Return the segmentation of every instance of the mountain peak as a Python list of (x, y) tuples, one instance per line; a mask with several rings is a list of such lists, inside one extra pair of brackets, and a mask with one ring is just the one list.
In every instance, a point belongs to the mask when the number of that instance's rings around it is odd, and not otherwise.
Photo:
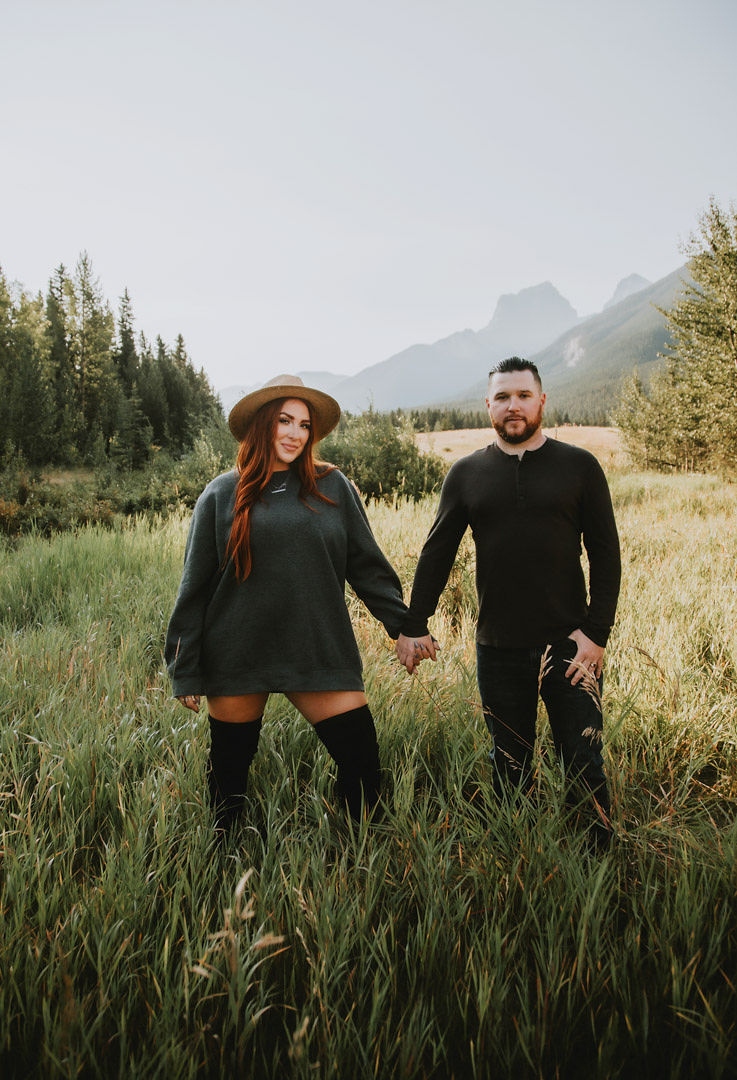
[(552, 313), (564, 313), (564, 317), (571, 319), (575, 322), (578, 316), (576, 311), (551, 282), (547, 281), (537, 285), (525, 288), (516, 293), (503, 294), (499, 297), (491, 323), (498, 323), (506, 318), (515, 317), (520, 313), (534, 312), (540, 316)]
[(569, 329), (579, 321), (578, 314), (572, 306), (550, 282), (546, 281), (537, 285), (525, 288), (514, 294), (504, 294), (500, 296), (491, 321), (478, 335), (483, 339), (493, 339), (497, 351), (527, 355), (543, 347)]
[(612, 296), (604, 305), (603, 311), (626, 299), (630, 296), (646, 288), (653, 283), (637, 273), (633, 273), (620, 281), (617, 286)]

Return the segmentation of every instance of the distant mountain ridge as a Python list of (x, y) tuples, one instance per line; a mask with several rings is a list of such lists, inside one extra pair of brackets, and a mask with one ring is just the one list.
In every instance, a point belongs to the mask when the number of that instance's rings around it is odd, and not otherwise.
[[(622, 376), (637, 366), (642, 370), (650, 370), (667, 344), (666, 322), (656, 307), (670, 308), (688, 273), (685, 266), (652, 284), (636, 273), (622, 279), (600, 313), (581, 319), (573, 307), (549, 281), (499, 298), (490, 322), (479, 331), (464, 329), (431, 344), (416, 344), (349, 377), (325, 371), (299, 373), (304, 382), (335, 396), (343, 408), (358, 413), (371, 405), (378, 410), (446, 405), (474, 409), (483, 407), (487, 371), (492, 365), (510, 354), (534, 358), (543, 376), (549, 407), (569, 413), (572, 420), (595, 413), (600, 419), (615, 401)], [(264, 383), (247, 386), (231, 386), (219, 391), (226, 413), (241, 396)]]
[(514, 351), (524, 354), (538, 349), (578, 322), (578, 316), (575, 310), (549, 281), (499, 298), (492, 319), (479, 332), (468, 329), (453, 334), (434, 343), (414, 345), (380, 363), (367, 368), (337, 385), (334, 392), (343, 406), (352, 411), (360, 411), (371, 405), (379, 411), (422, 405), (446, 396), (455, 387), (470, 383), (480, 371)]
[[(659, 363), (659, 355), (670, 345), (666, 319), (657, 308), (669, 309), (686, 282), (690, 280), (687, 267), (683, 267), (581, 322), (543, 349), (529, 356), (539, 368), (548, 400), (546, 408), (568, 415), (573, 422), (601, 422), (616, 402), (623, 377), (637, 368), (646, 379)], [(486, 378), (480, 378), (459, 395), (453, 395), (442, 404), (469, 409), (482, 407), (486, 390)]]

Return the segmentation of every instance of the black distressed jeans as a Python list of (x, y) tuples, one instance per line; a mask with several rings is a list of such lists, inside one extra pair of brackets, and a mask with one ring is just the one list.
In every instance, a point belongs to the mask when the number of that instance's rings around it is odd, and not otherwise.
[[(542, 697), (547, 711), (556, 751), (562, 760), (568, 786), (567, 797), (570, 804), (578, 803), (586, 793), (591, 795), (608, 820), (609, 799), (602, 755), (601, 679), (589, 681), (587, 690), (582, 679), (575, 687), (564, 674), (576, 652), (576, 642), (565, 637), (545, 648), (498, 648), (477, 644), (478, 682), (485, 719), (493, 741), (492, 758), (495, 770), (495, 786), (500, 792), (512, 785), (526, 786), (530, 776), (535, 736), (538, 696)], [(601, 843), (608, 827), (594, 805), (592, 821)]]

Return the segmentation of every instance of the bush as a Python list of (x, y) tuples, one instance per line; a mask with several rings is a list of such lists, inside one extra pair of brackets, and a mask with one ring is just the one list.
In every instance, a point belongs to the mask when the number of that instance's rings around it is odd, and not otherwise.
[(232, 456), (227, 458), (223, 449), (213, 449), (209, 433), (198, 436), (191, 451), (178, 461), (162, 450), (145, 468), (131, 470), (118, 467), (108, 458), (91, 477), (72, 481), (68, 478), (51, 480), (42, 478), (38, 472), (31, 473), (22, 462), (0, 473), (0, 534), (12, 538), (31, 532), (47, 536), (87, 524), (112, 525), (116, 519), (141, 514), (155, 513), (164, 516), (182, 506), (191, 508), (204, 487), (213, 477), (233, 464), (236, 446), (231, 437)]
[(46, 536), (86, 524), (113, 524), (114, 508), (109, 498), (101, 497), (87, 485), (76, 483), (61, 485), (45, 482), (38, 476), (30, 475), (21, 468), (15, 468), (0, 474), (0, 535), (12, 538), (34, 531)]
[(371, 409), (358, 416), (343, 415), (338, 426), (319, 446), (319, 456), (339, 467), (357, 486), (365, 498), (385, 498), (400, 494), (415, 500), (438, 489), (444, 477), (444, 465), (436, 455), (420, 453), (415, 442), (413, 427), (408, 417), (378, 413)]
[(95, 486), (98, 497), (104, 495), (111, 500), (116, 510), (126, 515), (150, 512), (165, 514), (179, 506), (193, 507), (199, 495), (210, 480), (234, 464), (236, 447), (233, 438), (222, 449), (210, 431), (197, 436), (192, 449), (179, 459), (174, 459), (165, 451), (158, 451), (154, 459), (145, 468), (134, 470), (119, 469), (110, 461), (95, 473)]

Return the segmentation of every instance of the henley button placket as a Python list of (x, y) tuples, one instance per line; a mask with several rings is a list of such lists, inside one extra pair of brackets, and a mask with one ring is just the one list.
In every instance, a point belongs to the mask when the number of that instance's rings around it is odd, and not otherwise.
[(525, 503), (525, 493), (523, 479), (521, 473), (523, 459), (516, 455), (513, 456), (516, 463), (515, 477), (516, 483), (516, 505), (519, 507), (523, 507)]

